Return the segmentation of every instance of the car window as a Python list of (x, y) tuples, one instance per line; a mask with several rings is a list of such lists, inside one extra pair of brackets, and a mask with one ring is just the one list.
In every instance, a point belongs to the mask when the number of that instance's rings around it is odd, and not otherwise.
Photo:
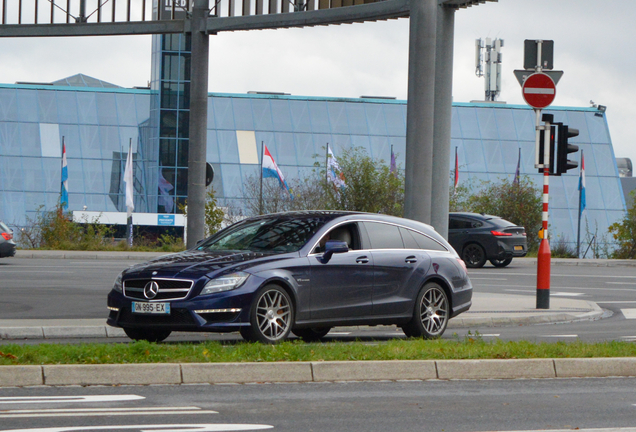
[(471, 221), (471, 225), (470, 228), (479, 228), (483, 226), (484, 225), (483, 222), (477, 221)]
[(474, 228), (473, 223), (474, 221), (463, 219), (455, 218), (451, 217), (449, 220), (449, 229), (467, 229)]
[(387, 224), (374, 222), (363, 222), (370, 240), (371, 246), (374, 249), (403, 249), (404, 245), (400, 234), (399, 227)]
[(403, 228), (400, 228), (405, 247), (411, 249), (418, 249), (433, 250), (448, 251), (445, 247), (433, 239), (425, 235), (418, 232)]
[(325, 250), (325, 245), (327, 240), (338, 240), (346, 242), (350, 250), (358, 250), (361, 248), (359, 235), (357, 227), (355, 223), (347, 223), (349, 224), (340, 225), (330, 231), (322, 237), (318, 244), (314, 249), (313, 253), (323, 253)]
[(228, 250), (279, 253), (299, 251), (325, 222), (323, 218), (296, 219), (292, 218), (268, 218), (264, 219), (249, 220), (231, 227), (221, 232), (200, 245), (197, 250), (213, 251)]

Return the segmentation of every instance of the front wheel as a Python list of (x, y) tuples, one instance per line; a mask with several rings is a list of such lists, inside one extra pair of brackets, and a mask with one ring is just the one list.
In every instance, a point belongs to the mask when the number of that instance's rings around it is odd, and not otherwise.
[(250, 327), (242, 328), (240, 332), (243, 338), (249, 341), (273, 344), (283, 341), (289, 334), (292, 326), (294, 314), (293, 304), (289, 295), (284, 289), (276, 285), (266, 285), (257, 292), (254, 298), (250, 311)]
[(411, 320), (401, 328), (408, 337), (420, 337), (426, 339), (438, 338), (442, 336), (447, 326), (450, 315), (450, 310), (448, 298), (444, 289), (438, 283), (429, 283), (424, 286), (418, 295), (416, 300), (414, 314)]
[(328, 334), (332, 327), (317, 327), (313, 328), (293, 329), (292, 331), (294, 334), (302, 339), (306, 342), (313, 342), (317, 341), (321, 339)]
[(462, 253), (462, 258), (468, 268), (479, 268), (483, 267), (486, 261), (486, 255), (485, 251), (482, 246), (476, 243), (472, 243), (465, 246)]
[(171, 334), (171, 330), (153, 329), (129, 328), (122, 328), (128, 337), (136, 341), (143, 340), (150, 342), (160, 342), (164, 340)]
[(490, 260), (490, 261), (493, 266), (501, 268), (504, 267), (508, 266), (511, 262), (512, 261), (512, 257), (501, 260), (495, 259)]

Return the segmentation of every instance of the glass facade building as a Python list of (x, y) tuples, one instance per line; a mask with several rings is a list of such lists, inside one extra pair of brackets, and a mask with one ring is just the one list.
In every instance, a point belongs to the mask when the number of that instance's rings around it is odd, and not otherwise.
[[(187, 195), (187, 141), (189, 46), (185, 37), (156, 37), (162, 56), (154, 56), (151, 89), (124, 89), (93, 79), (69, 79), (57, 81), (55, 85), (35, 84), (0, 84), (0, 220), (14, 227), (24, 226), (40, 207), (51, 210), (60, 199), (61, 142), (66, 143), (69, 175), (69, 210), (126, 211), (122, 177), (129, 141), (133, 143), (135, 179), (135, 212), (168, 213), (176, 211), (168, 204), (182, 201)], [(301, 177), (313, 169), (316, 155), (323, 155), (328, 142), (337, 156), (344, 147), (364, 147), (373, 158), (389, 161), (392, 145), (399, 165), (404, 166), (406, 123), (406, 102), (397, 100), (328, 98), (257, 94), (209, 94), (207, 160), (215, 169), (214, 186), (221, 203), (242, 208), (245, 178), (259, 174), (260, 143), (264, 142), (287, 179)], [(535, 113), (528, 107), (502, 104), (454, 103), (452, 111), (451, 155), (457, 148), (460, 183), (468, 184), (513, 177), (521, 154), (520, 172), (541, 187), (542, 178), (534, 167)], [(571, 140), (585, 152), (587, 191), (587, 208), (584, 214), (589, 231), (605, 234), (610, 224), (621, 219), (625, 213), (625, 205), (606, 118), (594, 108), (554, 108), (544, 111), (553, 114), (556, 122), (563, 122), (579, 130), (579, 136)], [(578, 211), (578, 169), (574, 169), (560, 177), (550, 177), (550, 219), (551, 233), (567, 241), (575, 241)], [(449, 174), (456, 161), (452, 156)]]

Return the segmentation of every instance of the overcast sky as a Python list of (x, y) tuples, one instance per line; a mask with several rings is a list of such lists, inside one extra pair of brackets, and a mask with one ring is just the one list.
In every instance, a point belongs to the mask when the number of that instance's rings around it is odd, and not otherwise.
[[(566, 72), (558, 85), (554, 106), (590, 107), (590, 101), (607, 106), (607, 117), (616, 157), (629, 157), (636, 163), (636, 146), (633, 137), (632, 122), (636, 115), (636, 81), (633, 76), (636, 71), (636, 0), (502, 0), (456, 11), (453, 83), (453, 101), (467, 102), (484, 98), (483, 78), (475, 77), (474, 54), (475, 38), (504, 38), (502, 93), (498, 100), (514, 104), (523, 104), (520, 87), (512, 72), (523, 67), (523, 40), (528, 39), (554, 39), (554, 68)], [(362, 95), (389, 96), (407, 99), (408, 18), (383, 22), (298, 29), (224, 33), (210, 37), (210, 92), (243, 93), (250, 91), (274, 91), (306, 96), (358, 97)], [(126, 87), (145, 86), (150, 78), (150, 36), (125, 37), (13, 39), (0, 38), (0, 83), (23, 81), (48, 82), (81, 73)]]

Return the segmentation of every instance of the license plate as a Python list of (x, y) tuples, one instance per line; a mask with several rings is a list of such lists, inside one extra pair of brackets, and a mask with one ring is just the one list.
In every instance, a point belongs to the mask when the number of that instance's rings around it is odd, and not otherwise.
[(170, 314), (170, 303), (158, 303), (136, 302), (132, 302), (132, 312), (140, 314)]
[(514, 245), (514, 250), (517, 251), (523, 250), (523, 246), (517, 245), (515, 247)]

